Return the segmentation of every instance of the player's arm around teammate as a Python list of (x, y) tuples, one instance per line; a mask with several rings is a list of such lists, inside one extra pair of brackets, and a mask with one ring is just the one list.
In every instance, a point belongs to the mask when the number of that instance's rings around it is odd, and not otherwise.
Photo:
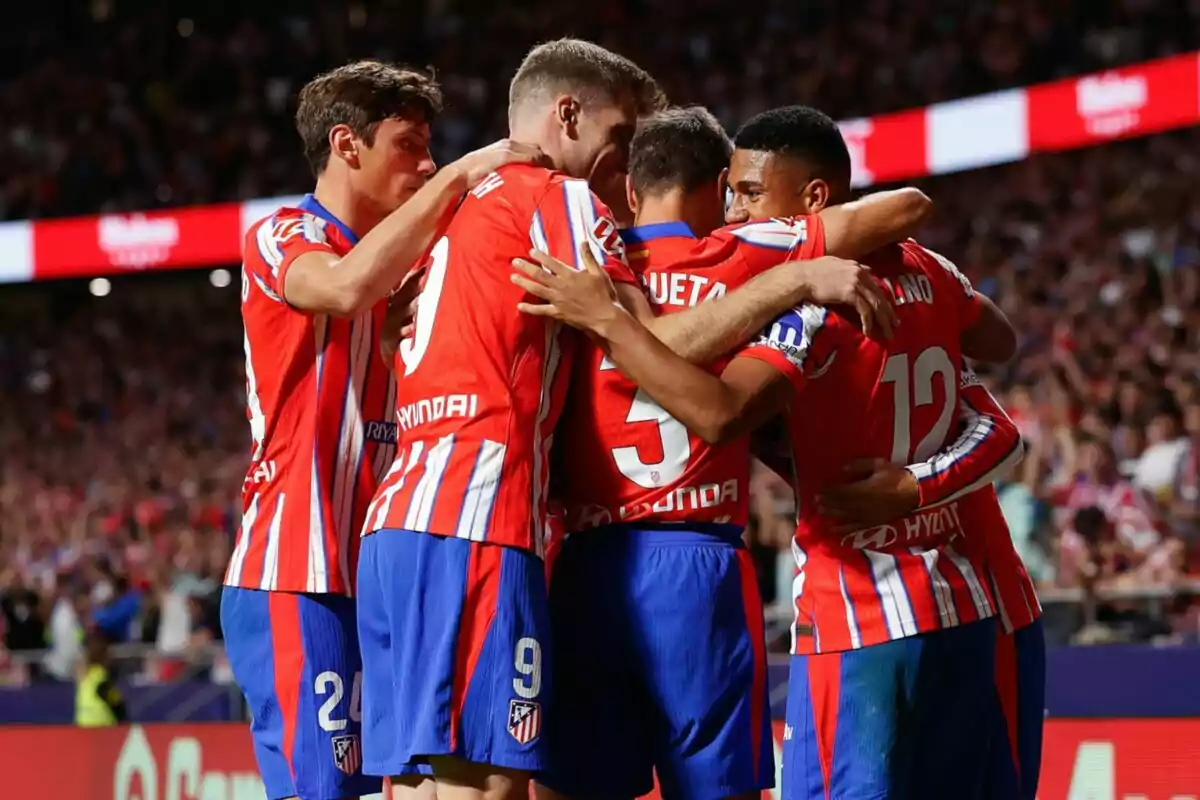
[(958, 412), (960, 434), (947, 451), (962, 456), (953, 460), (940, 453), (921, 463), (906, 466), (896, 465), (882, 458), (848, 465), (848, 474), (857, 474), (854, 482), (827, 488), (820, 498), (820, 513), (840, 520), (839, 530), (849, 531), (887, 523), (919, 510), (947, 504), (990, 485), (1019, 462), (1025, 453), (1017, 427), (970, 369), (964, 365)]
[[(521, 311), (553, 317), (595, 336), (614, 364), (665, 409), (708, 443), (723, 443), (751, 432), (784, 409), (793, 393), (790, 382), (772, 367), (752, 359), (734, 359), (720, 377), (683, 361), (617, 301), (610, 282), (586, 247), (583, 251), (584, 270), (577, 272), (551, 256), (538, 252), (531, 254), (545, 274), (538, 274), (530, 263), (521, 261), (514, 264), (525, 274), (513, 276), (513, 281), (548, 298), (547, 304), (521, 304)], [(852, 272), (862, 269), (859, 265), (829, 256), (819, 260), (827, 269), (850, 263)], [(862, 299), (856, 305), (862, 314), (869, 316), (874, 306)]]
[[(851, 262), (788, 261), (758, 276), (729, 294), (673, 315), (656, 316), (645, 296), (635, 286), (617, 286), (617, 300), (673, 352), (693, 363), (705, 364), (748, 341), (778, 314), (806, 302), (854, 304), (868, 333), (878, 325), (889, 338), (896, 321), (894, 311), (871, 279), (869, 270)], [(917, 231), (932, 211), (932, 201), (916, 188), (905, 188), (879, 193), (823, 211), (821, 217), (823, 239), (819, 251), (851, 260), (883, 245), (906, 238)], [(535, 288), (525, 285), (533, 294), (549, 300)]]
[[(468, 154), (437, 172), (428, 152), (429, 125), (395, 118), (379, 125), (372, 143), (357, 135), (347, 124), (337, 124), (328, 131), (330, 159), (336, 159), (352, 174), (363, 170), (370, 159), (420, 159), (418, 174), (433, 176), (405, 202), (369, 228), (349, 254), (338, 258), (326, 252), (315, 251), (298, 256), (280, 279), (286, 301), (294, 307), (314, 313), (325, 313), (350, 317), (357, 316), (396, 289), (408, 275), (411, 283), (420, 278), (410, 269), (441, 234), (462, 197), (489, 174), (505, 164), (542, 162), (544, 157), (537, 146), (504, 139)], [(387, 145), (380, 140), (387, 136), (398, 137), (401, 142), (382, 154), (374, 152)], [(316, 198), (331, 207), (336, 201), (326, 202), (318, 185)], [(401, 187), (400, 192), (411, 191), (411, 187)]]

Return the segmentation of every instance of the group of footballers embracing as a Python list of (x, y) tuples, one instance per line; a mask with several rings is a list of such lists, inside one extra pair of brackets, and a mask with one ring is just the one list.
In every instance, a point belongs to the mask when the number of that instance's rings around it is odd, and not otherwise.
[(835, 122), (811, 107), (776, 108), (747, 121), (732, 140), (703, 108), (668, 108), (654, 79), (630, 60), (584, 40), (562, 39), (533, 48), (510, 83), (509, 137), (437, 170), (429, 154), (429, 134), (443, 100), (431, 76), (375, 62), (356, 62), (318, 77), (301, 91), (296, 123), (317, 182), (314, 193), (254, 225), (246, 236), (242, 289), (252, 461), (244, 484), (244, 513), (221, 599), (226, 652), (251, 711), (255, 748), (269, 799), (332, 800), (376, 792), (388, 776), (393, 798), (483, 799), (548, 798), (631, 800), (659, 785), (666, 800), (753, 798), (776, 784), (761, 603), (743, 540), (752, 453), (792, 480), (798, 498), (791, 661), (780, 786), (785, 798), (1033, 798), (1040, 759), (1044, 654), (1037, 599), (1008, 535), (990, 481), (1021, 456), (1018, 433), (963, 360), (1006, 361), (1017, 345), (1008, 320), (945, 258), (912, 241), (932, 204), (915, 188), (851, 198), (850, 158)]

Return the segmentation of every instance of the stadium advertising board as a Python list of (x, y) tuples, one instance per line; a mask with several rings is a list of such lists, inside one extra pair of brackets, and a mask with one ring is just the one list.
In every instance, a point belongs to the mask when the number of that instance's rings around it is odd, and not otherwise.
[[(256, 771), (248, 729), (240, 724), (216, 723), (185, 725), (166, 724), (85, 730), (66, 726), (0, 727), (0, 763), (4, 775), (3, 796), (27, 799), (71, 797), (75, 800), (262, 800), (264, 793)], [(1041, 800), (1195, 800), (1200, 783), (1200, 720), (1050, 720), (1047, 724)], [(776, 748), (780, 746), (782, 723), (776, 723)]]
[[(1097, 73), (935, 104), (927, 107), (840, 122), (851, 153), (855, 186), (863, 186), (978, 168), (1024, 159), (1031, 154), (1088, 147), (1118, 139), (1149, 135), (1200, 123), (1200, 55), (1194, 52)], [(242, 236), (250, 223), (299, 198), (257, 198), (243, 202), (53, 220), (0, 221), (0, 283), (234, 264), (241, 260)]]

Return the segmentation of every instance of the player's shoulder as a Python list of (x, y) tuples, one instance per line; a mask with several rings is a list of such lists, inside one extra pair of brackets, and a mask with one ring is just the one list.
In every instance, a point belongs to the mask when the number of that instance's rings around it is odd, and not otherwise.
[(253, 223), (247, 230), (247, 241), (258, 239), (261, 246), (271, 243), (282, 245), (296, 239), (314, 243), (330, 243), (336, 236), (327, 220), (303, 209), (285, 206)]
[(302, 209), (293, 207), (283, 207), (247, 227), (243, 247), (243, 256), (248, 261), (260, 260), (275, 269), (286, 260), (288, 251), (295, 253), (297, 248), (304, 250), (326, 249), (336, 252), (347, 252), (351, 246), (326, 219)]
[[(558, 170), (527, 164), (514, 164), (504, 166), (481, 181), (470, 193), (478, 207), (506, 208), (523, 213), (531, 213), (541, 207), (548, 201), (565, 208), (583, 210), (589, 206), (593, 208), (601, 206), (585, 180), (574, 178)], [(602, 207), (602, 212), (607, 213), (607, 207)]]
[(707, 239), (713, 242), (723, 244), (731, 242), (752, 247), (785, 252), (790, 250), (800, 241), (807, 239), (810, 219), (803, 217), (782, 217), (751, 221), (729, 225), (716, 230)]
[(920, 269), (931, 276), (951, 278), (961, 285), (968, 295), (973, 295), (973, 288), (970, 282), (953, 261), (940, 253), (924, 246), (912, 239), (908, 239), (899, 245), (903, 253), (906, 264)]

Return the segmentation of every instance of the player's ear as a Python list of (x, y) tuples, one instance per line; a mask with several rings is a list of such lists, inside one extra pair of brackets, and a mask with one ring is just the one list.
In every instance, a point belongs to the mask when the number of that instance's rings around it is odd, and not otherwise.
[(328, 139), (330, 150), (330, 157), (342, 160), (352, 168), (357, 168), (359, 164), (359, 141), (348, 125), (338, 124), (330, 128)]
[(564, 130), (570, 138), (576, 138), (580, 108), (580, 104), (576, 98), (570, 95), (565, 94), (559, 96), (555, 102), (555, 119)]
[(814, 178), (805, 185), (801, 192), (805, 202), (806, 213), (813, 214), (819, 213), (829, 205), (831, 189), (829, 185), (824, 179)]
[(638, 211), (638, 200), (637, 195), (634, 189), (634, 182), (631, 175), (626, 175), (625, 182), (625, 187), (626, 199), (630, 210), (635, 217)]

